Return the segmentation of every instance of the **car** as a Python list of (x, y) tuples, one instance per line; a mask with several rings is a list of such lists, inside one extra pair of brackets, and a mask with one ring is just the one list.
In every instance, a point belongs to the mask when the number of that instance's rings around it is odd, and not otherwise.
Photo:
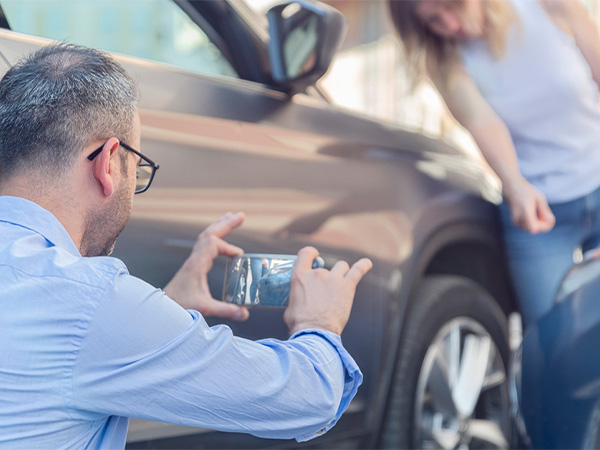
[[(136, 197), (131, 218), (113, 253), (126, 263), (132, 274), (163, 287), (188, 255), (200, 230), (227, 211), (245, 211), (248, 219), (227, 240), (253, 253), (294, 254), (305, 245), (317, 246), (327, 268), (339, 260), (353, 262), (366, 255), (375, 264), (357, 288), (353, 311), (341, 339), (364, 373), (364, 381), (350, 407), (333, 430), (309, 443), (263, 440), (250, 436), (132, 419), (128, 437), (128, 448), (246, 448), (289, 447), (356, 448), (509, 447), (512, 434), (509, 410), (507, 316), (516, 309), (503, 254), (496, 213), (501, 191), (480, 159), (444, 141), (344, 110), (329, 102), (318, 82), (331, 64), (344, 32), (344, 18), (330, 5), (300, 0), (274, 6), (265, 17), (252, 11), (240, 0), (187, 1), (154, 0), (109, 2), (0, 0), (3, 9), (0, 34), (0, 64), (5, 70), (21, 56), (53, 40), (64, 40), (109, 50), (139, 82), (143, 152), (161, 165), (150, 191)], [(255, 340), (268, 337), (287, 339), (282, 308), (253, 307), (248, 322), (228, 324), (236, 335)], [(208, 277), (214, 296), (222, 294), (226, 258), (218, 258)], [(209, 318), (211, 324), (224, 322)]]
[(522, 343), (512, 358), (510, 373), (510, 389), (514, 417), (520, 441), (525, 447), (538, 448), (583, 449), (600, 448), (600, 364), (597, 357), (598, 342), (600, 342), (600, 310), (597, 297), (600, 286), (600, 252), (596, 251), (587, 255), (583, 261), (574, 265), (564, 279), (555, 299), (552, 309), (524, 332)]

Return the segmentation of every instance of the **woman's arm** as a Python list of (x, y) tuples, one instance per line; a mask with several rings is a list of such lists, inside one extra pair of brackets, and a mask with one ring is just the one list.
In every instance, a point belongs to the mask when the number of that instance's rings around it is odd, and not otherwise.
[(544, 196), (534, 187), (524, 179), (519, 169), (516, 153), (509, 131), (504, 123), (497, 115), (485, 100), (472, 80), (462, 66), (457, 66), (452, 72), (446, 83), (435, 82), (450, 111), (457, 121), (469, 131), (480, 149), (486, 161), (502, 181), (504, 198), (509, 204), (513, 220), (516, 225), (532, 233), (548, 231), (554, 226), (554, 218)]
[(591, 69), (593, 78), (597, 85), (600, 92), (600, 35), (598, 27), (583, 4), (577, 0), (541, 0), (542, 5), (550, 17), (555, 23), (561, 29), (572, 36)]

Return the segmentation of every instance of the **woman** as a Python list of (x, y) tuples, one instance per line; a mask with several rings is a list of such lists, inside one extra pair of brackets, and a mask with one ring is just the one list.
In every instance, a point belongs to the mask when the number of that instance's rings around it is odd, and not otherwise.
[(504, 201), (500, 209), (509, 264), (525, 325), (532, 324), (549, 309), (562, 278), (573, 263), (574, 250), (580, 248), (584, 251), (600, 246), (600, 41), (597, 29), (582, 4), (575, 0), (418, 0), (406, 1), (390, 0), (392, 19), (403, 44), (413, 81), (425, 74), (433, 80), (454, 117), (470, 132), (486, 160), (502, 181)]

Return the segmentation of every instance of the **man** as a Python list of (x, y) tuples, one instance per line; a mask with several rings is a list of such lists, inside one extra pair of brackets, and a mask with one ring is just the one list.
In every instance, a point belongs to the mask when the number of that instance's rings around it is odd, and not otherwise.
[(290, 305), (284, 316), (292, 337), (284, 342), (272, 339), (254, 342), (235, 337), (227, 326), (208, 327), (201, 314), (244, 320), (249, 316), (246, 309), (214, 300), (209, 293), (206, 275), (217, 255), (237, 255), (243, 251), (222, 239), (244, 220), (243, 214), (228, 214), (202, 232), (189, 258), (163, 291), (129, 275), (123, 263), (109, 255), (130, 214), (134, 193), (147, 190), (158, 166), (140, 152), (140, 126), (135, 85), (121, 66), (101, 52), (72, 45), (61, 44), (45, 47), (14, 66), (0, 82), (0, 356), (0, 448), (123, 448), (129, 416), (229, 431), (247, 432), (263, 437), (309, 439), (328, 430), (344, 412), (362, 380), (361, 372), (343, 347), (339, 337), (348, 319), (356, 285), (372, 264), (364, 258), (351, 267), (340, 261), (330, 271), (310, 268), (318, 252), (311, 247), (300, 250), (293, 277)]

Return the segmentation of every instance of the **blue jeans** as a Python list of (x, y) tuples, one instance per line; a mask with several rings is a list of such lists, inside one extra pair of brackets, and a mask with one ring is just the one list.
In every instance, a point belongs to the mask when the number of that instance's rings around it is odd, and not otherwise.
[(518, 228), (512, 222), (508, 206), (504, 203), (499, 207), (509, 268), (525, 327), (533, 324), (549, 310), (563, 278), (574, 263), (574, 253), (577, 248), (585, 252), (600, 246), (600, 188), (581, 198), (563, 203), (550, 204), (551, 209), (556, 218), (556, 225), (550, 232), (533, 235)]
[(260, 280), (267, 272), (267, 268), (262, 265), (262, 260), (258, 258), (254, 258), (250, 260), (250, 266), (252, 277), (252, 281), (250, 287), (250, 298), (252, 303), (256, 302), (256, 295)]

